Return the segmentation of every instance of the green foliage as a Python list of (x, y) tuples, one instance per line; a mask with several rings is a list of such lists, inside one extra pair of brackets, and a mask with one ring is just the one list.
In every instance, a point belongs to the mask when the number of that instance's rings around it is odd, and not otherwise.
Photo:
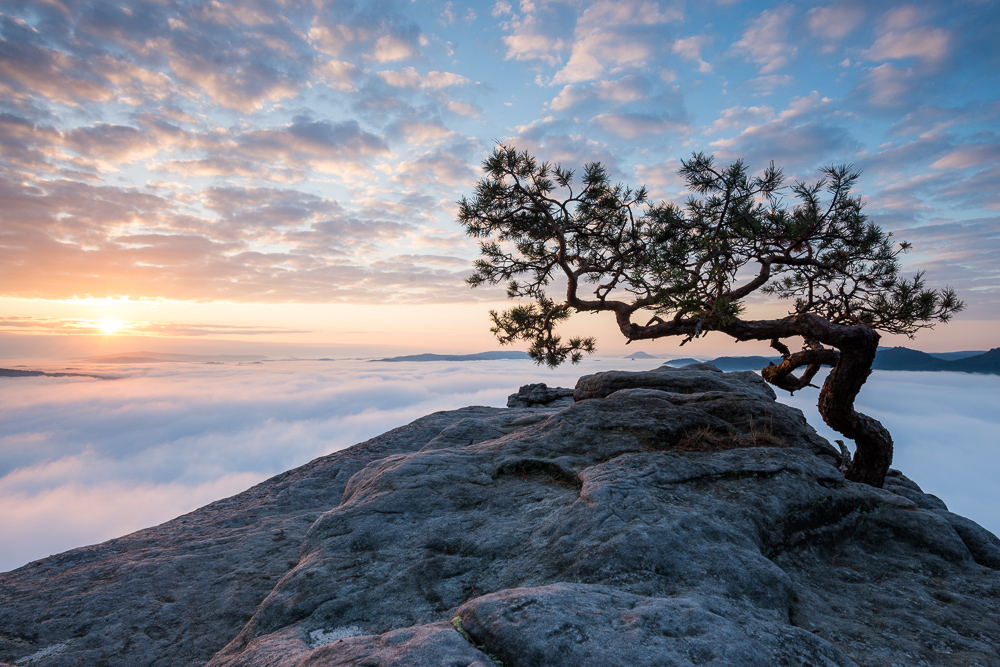
[[(909, 334), (937, 322), (945, 322), (963, 306), (952, 290), (928, 290), (920, 273), (909, 280), (900, 276), (899, 256), (909, 248), (866, 218), (860, 197), (850, 195), (859, 174), (849, 166), (826, 167), (816, 184), (795, 183), (790, 189), (796, 203), (789, 207), (783, 202), (784, 176), (772, 163), (760, 176), (752, 176), (742, 161), (719, 168), (712, 157), (699, 153), (682, 162), (680, 173), (694, 195), (683, 206), (649, 202), (647, 191), (612, 183), (606, 169), (597, 162), (586, 166), (578, 186), (571, 171), (542, 162), (511, 147), (499, 146), (484, 163), (485, 177), (477, 184), (473, 198), (459, 201), (459, 220), (469, 235), (480, 240), (481, 257), (468, 281), (471, 286), (506, 283), (508, 298), (530, 301), (502, 312), (492, 312), (493, 331), (503, 345), (526, 339), (530, 344), (529, 354), (538, 362), (554, 366), (594, 351), (593, 338), (563, 339), (555, 333), (556, 326), (578, 311), (612, 311), (629, 340), (681, 334), (686, 341), (714, 330), (732, 333), (742, 320), (747, 296), (757, 292), (792, 301), (789, 316), (815, 314), (836, 325), (863, 325), (887, 332)], [(565, 289), (566, 299), (558, 302), (546, 294), (549, 288)], [(641, 315), (646, 325), (632, 321)]]

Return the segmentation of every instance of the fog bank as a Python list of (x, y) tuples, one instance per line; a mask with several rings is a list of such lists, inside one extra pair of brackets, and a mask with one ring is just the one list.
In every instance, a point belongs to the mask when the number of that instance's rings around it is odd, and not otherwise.
[[(551, 372), (528, 361), (396, 363), (351, 361), (287, 361), (252, 365), (168, 363), (78, 367), (77, 371), (120, 376), (115, 381), (84, 378), (0, 378), (0, 528), (0, 572), (67, 549), (94, 543), (159, 523), (246, 488), (275, 474), (369, 438), (431, 412), (471, 405), (505, 406), (508, 395), (530, 381), (572, 387), (580, 375), (605, 369), (648, 370), (658, 362), (596, 358)], [(1000, 493), (992, 483), (1000, 469), (1000, 377), (944, 373), (874, 372), (859, 400), (859, 408), (883, 421), (897, 441), (894, 466), (943, 499), (953, 511), (969, 516), (994, 532), (1000, 532)], [(815, 412), (816, 389), (778, 399), (800, 408), (824, 436), (834, 438)]]

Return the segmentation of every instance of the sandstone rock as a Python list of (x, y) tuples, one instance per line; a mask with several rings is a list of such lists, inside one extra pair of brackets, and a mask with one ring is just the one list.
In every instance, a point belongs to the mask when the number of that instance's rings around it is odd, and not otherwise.
[(840, 454), (808, 427), (800, 412), (777, 403), (749, 374), (725, 374), (702, 367), (644, 374), (630, 387), (621, 374), (580, 379), (588, 397), (564, 408), (471, 408), (434, 415), (288, 473), (159, 527), (51, 558), (0, 576), (0, 660), (37, 665), (209, 665), (218, 666), (441, 665), (525, 667), (543, 665), (991, 665), (1000, 664), (1000, 567), (996, 537), (956, 514), (895, 470), (883, 490), (851, 483), (834, 467)]
[(513, 408), (546, 407), (561, 407), (573, 403), (574, 390), (560, 387), (550, 388), (544, 383), (522, 385), (517, 393), (508, 396), (507, 406)]

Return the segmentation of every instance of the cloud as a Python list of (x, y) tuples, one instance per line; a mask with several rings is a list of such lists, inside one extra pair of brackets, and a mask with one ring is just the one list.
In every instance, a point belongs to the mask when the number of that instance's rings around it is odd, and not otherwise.
[(357, 121), (352, 120), (335, 123), (323, 120), (314, 120), (306, 116), (299, 116), (282, 128), (253, 130), (242, 133), (236, 140), (238, 152), (249, 157), (270, 162), (281, 160), (311, 160), (318, 168), (330, 162), (346, 159), (353, 160), (388, 153), (388, 148), (380, 137), (361, 129)]
[(494, 18), (510, 14), (512, 10), (511, 4), (503, 0), (497, 0), (491, 10), (491, 14)]
[(41, 34), (22, 19), (5, 14), (0, 17), (0, 29), (2, 36), (0, 43), (0, 89), (4, 94), (16, 97), (40, 95), (51, 101), (74, 106), (84, 102), (101, 102), (109, 100), (114, 96), (114, 91), (107, 79), (100, 73), (100, 69), (55, 49), (49, 48)]
[[(458, 188), (469, 188), (479, 176), (478, 170), (465, 156), (449, 149), (430, 151), (399, 165), (393, 180), (405, 187), (414, 189), (441, 188), (452, 191)], [(463, 149), (459, 153), (467, 153)]]
[(114, 366), (115, 374), (127, 376), (111, 382), (81, 378), (26, 378), (0, 384), (6, 409), (0, 417), (0, 501), (6, 510), (0, 518), (0, 531), (11, 538), (0, 543), (0, 571), (58, 551), (105, 539), (163, 521), (227, 495), (236, 493), (265, 478), (373, 436), (434, 411), (470, 405), (502, 405), (522, 382), (575, 378), (579, 369), (553, 373), (524, 362), (477, 365), (448, 364), (300, 363), (285, 362), (253, 366), (182, 364)]
[(706, 73), (712, 72), (712, 66), (702, 58), (702, 49), (712, 40), (707, 35), (700, 35), (676, 40), (672, 50), (686, 60), (691, 61), (697, 64), (699, 72)]
[(684, 132), (688, 130), (688, 126), (684, 123), (668, 118), (646, 114), (602, 114), (590, 119), (605, 131), (619, 137), (632, 140), (668, 132)]
[(797, 53), (797, 48), (789, 42), (789, 25), (795, 10), (789, 6), (783, 6), (775, 9), (763, 11), (744, 32), (740, 40), (733, 44), (733, 49), (758, 65), (761, 74), (770, 74), (785, 67)]
[(993, 163), (965, 179), (955, 183), (948, 184), (941, 191), (942, 196), (954, 205), (967, 207), (980, 206), (992, 211), (1000, 210), (1000, 165)]
[(912, 243), (914, 248), (906, 257), (907, 268), (912, 271), (923, 270), (933, 277), (936, 284), (949, 285), (957, 289), (961, 296), (980, 317), (995, 317), (1000, 309), (995, 307), (994, 298), (1000, 291), (1000, 269), (995, 261), (996, 253), (1000, 252), (1000, 217), (990, 217), (926, 225), (898, 232), (898, 237)]
[(65, 134), (63, 140), (63, 146), (81, 155), (96, 159), (112, 169), (115, 163), (126, 164), (150, 157), (169, 145), (161, 142), (161, 138), (153, 136), (135, 127), (102, 123), (87, 127), (78, 127)]
[[(419, 231), (411, 222), (422, 216), (413, 204), (436, 207), (440, 201), (412, 202), (395, 210), (381, 203), (366, 211), (364, 199), (348, 210), (336, 201), (291, 189), (231, 185), (210, 187), (187, 195), (184, 200), (201, 208), (201, 214), (187, 213), (170, 191), (160, 196), (125, 188), (61, 181), (27, 189), (0, 178), (0, 202), (8, 213), (0, 243), (0, 275), (6, 296), (55, 298), (156, 295), (168, 299), (297, 302), (425, 300), (435, 293), (447, 300), (474, 298), (462, 287), (462, 271), (439, 273), (403, 272), (379, 261), (385, 252)], [(399, 183), (425, 192), (470, 183), (478, 175), (463, 150), (451, 149), (428, 153), (400, 165)], [(426, 285), (412, 279), (426, 277)]]
[(383, 35), (376, 40), (373, 55), (376, 60), (381, 63), (396, 61), (406, 59), (416, 55), (419, 51), (412, 42), (404, 38), (393, 35)]
[[(367, 173), (369, 160), (389, 155), (389, 149), (382, 137), (363, 129), (356, 120), (334, 122), (301, 115), (281, 126), (252, 128), (239, 132), (213, 130), (190, 136), (189, 144), (194, 153), (201, 152), (205, 157), (190, 159), (172, 159), (155, 166), (160, 169), (183, 175), (194, 174), (205, 176), (269, 176), (277, 180), (289, 182), (305, 178), (307, 170), (337, 174), (346, 178), (361, 177)], [(265, 174), (260, 173), (263, 165), (271, 167)]]
[(633, 74), (614, 80), (604, 80), (581, 84), (574, 84), (566, 85), (549, 103), (549, 108), (553, 111), (565, 111), (583, 104), (590, 104), (606, 102), (618, 106), (636, 102), (641, 102), (649, 99), (652, 86), (647, 78), (637, 74)]
[(1000, 161), (1000, 144), (995, 142), (960, 146), (930, 165), (932, 169), (947, 170), (963, 170), (978, 167), (990, 166)]
[(682, 166), (679, 158), (672, 158), (663, 162), (635, 166), (639, 184), (647, 186), (650, 192), (652, 201), (663, 200), (674, 201), (680, 204), (684, 200), (680, 195), (687, 192), (687, 183), (678, 173)]
[(912, 5), (904, 5), (890, 10), (883, 17), (879, 30), (880, 34), (872, 46), (864, 53), (867, 58), (874, 61), (899, 60), (914, 58), (926, 64), (936, 64), (949, 55), (951, 43), (951, 34), (944, 28), (920, 26), (926, 17), (922, 16), (922, 12)]
[(424, 75), (419, 74), (414, 67), (406, 67), (399, 70), (385, 70), (378, 73), (380, 77), (390, 85), (395, 87), (425, 90), (442, 90), (449, 87), (465, 85), (471, 82), (466, 77), (449, 72), (431, 71)]
[(807, 21), (810, 31), (815, 35), (830, 42), (839, 42), (853, 32), (865, 18), (865, 11), (863, 6), (843, 3), (837, 3), (822, 7), (815, 7), (807, 12)]
[(419, 56), (422, 43), (425, 39), (418, 25), (405, 15), (400, 3), (357, 3), (349, 1), (334, 0), (316, 3), (318, 10), (311, 20), (307, 34), (310, 41), (321, 51), (329, 56), (340, 59), (360, 58), (381, 63), (394, 62)]
[(644, 66), (656, 55), (663, 37), (659, 31), (649, 32), (649, 27), (679, 20), (683, 14), (673, 9), (663, 10), (655, 3), (644, 0), (633, 0), (612, 2), (603, 0), (588, 5), (577, 21), (570, 56), (564, 67), (557, 72), (551, 81), (554, 85), (594, 80), (602, 77), (606, 70), (613, 71)]
[(788, 86), (792, 84), (794, 80), (792, 76), (771, 74), (757, 77), (748, 80), (747, 84), (756, 91), (759, 95), (764, 96), (773, 94), (777, 88)]
[[(189, 337), (212, 336), (222, 334), (228, 336), (262, 336), (274, 334), (295, 334), (308, 332), (286, 327), (243, 326), (216, 324), (180, 324), (169, 322), (114, 320), (117, 333), (132, 335), (150, 335), (174, 337), (178, 336)], [(51, 335), (98, 335), (106, 333), (108, 320), (40, 317), (0, 317), (0, 332), (9, 332)]]
[(941, 61), (949, 54), (951, 38), (949, 31), (938, 28), (919, 28), (905, 31), (890, 31), (880, 36), (865, 54), (867, 58), (877, 61), (894, 60), (900, 60), (915, 58), (927, 63), (935, 63)]
[[(566, 48), (569, 34), (564, 20), (560, 20), (555, 7), (544, 3), (523, 2), (520, 7), (521, 13), (513, 15), (504, 25), (506, 34), (501, 38), (506, 48), (505, 58), (509, 60), (524, 61), (539, 60), (553, 67), (561, 61), (560, 52)], [(496, 3), (493, 10), (499, 17), (511, 12), (509, 3)]]
[(400, 120), (392, 126), (389, 131), (397, 135), (407, 144), (414, 145), (440, 144), (444, 142), (457, 140), (458, 136), (456, 132), (450, 130), (438, 121), (422, 121), (414, 119)]
[(858, 141), (829, 111), (830, 100), (814, 93), (809, 96), (795, 99), (775, 117), (760, 124), (748, 126), (735, 137), (714, 140), (710, 144), (719, 156), (725, 159), (745, 158), (749, 165), (763, 167), (773, 160), (777, 166), (789, 169), (802, 168), (815, 169), (824, 164), (847, 162), (844, 158), (855, 153), (859, 147)]
[[(770, 158), (810, 179), (824, 162), (853, 162), (864, 169), (868, 209), (879, 222), (895, 229), (990, 217), (1000, 206), (1000, 173), (993, 145), (1000, 108), (989, 94), (998, 20), (987, 4), (970, 4), (959, 13), (928, 3), (715, 4), (702, 11), (670, 0), (579, 3), (565, 0), (492, 1), (470, 13), (456, 3), (255, 0), (249, 3), (82, 2), (7, 3), (0, 22), (0, 295), (37, 298), (121, 295), (140, 297), (321, 302), (325, 299), (448, 301), (468, 297), (458, 267), (393, 258), (452, 253), (462, 262), (476, 251), (454, 221), (454, 201), (469, 193), (491, 144), (505, 138), (541, 156), (577, 167), (598, 159), (625, 181), (641, 174), (668, 196), (679, 194), (671, 179), (656, 170), (693, 151), (704, 150), (764, 166)], [(721, 8), (727, 20), (696, 23)]]
[(738, 127), (742, 128), (750, 124), (754, 124), (773, 118), (775, 114), (774, 109), (768, 106), (759, 106), (745, 107), (737, 106), (721, 110), (718, 118), (713, 122), (708, 131), (713, 133), (725, 131)]
[(334, 59), (330, 59), (317, 66), (316, 70), (326, 84), (332, 88), (341, 92), (352, 92), (362, 75), (362, 71), (355, 64), (348, 62)]

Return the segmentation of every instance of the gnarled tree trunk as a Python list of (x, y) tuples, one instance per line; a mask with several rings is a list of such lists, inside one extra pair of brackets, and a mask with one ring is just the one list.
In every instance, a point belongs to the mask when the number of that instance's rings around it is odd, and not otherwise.
[[(846, 475), (847, 479), (877, 487), (882, 487), (893, 456), (893, 442), (890, 434), (878, 420), (855, 410), (854, 401), (870, 374), (880, 338), (878, 332), (868, 326), (835, 324), (815, 315), (800, 315), (781, 320), (752, 322), (740, 321), (727, 327), (726, 332), (741, 340), (770, 338), (773, 346), (783, 354), (782, 363), (764, 368), (761, 375), (771, 384), (789, 391), (795, 391), (807, 386), (822, 364), (832, 368), (821, 389), (818, 404), (819, 413), (830, 427), (856, 443), (856, 452)], [(827, 345), (792, 353), (779, 340), (796, 335)], [(792, 372), (806, 366), (803, 376), (797, 377)]]
[(881, 488), (892, 460), (893, 442), (890, 434), (878, 420), (854, 410), (854, 401), (871, 372), (871, 366), (874, 360), (879, 338), (877, 331), (865, 328), (869, 335), (852, 336), (851, 344), (841, 347), (839, 360), (825, 380), (819, 396), (818, 409), (825, 422), (833, 429), (856, 442), (856, 452), (846, 475), (847, 479)]

